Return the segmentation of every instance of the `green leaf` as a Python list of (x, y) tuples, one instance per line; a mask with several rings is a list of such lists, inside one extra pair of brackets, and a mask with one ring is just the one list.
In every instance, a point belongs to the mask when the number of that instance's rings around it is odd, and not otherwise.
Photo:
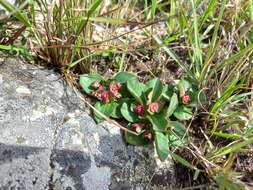
[(171, 133), (168, 137), (168, 141), (169, 147), (175, 147), (173, 148), (184, 147), (185, 145), (185, 141), (177, 136), (178, 135), (172, 134)]
[(114, 118), (118, 119), (123, 117), (121, 113), (121, 110), (122, 102), (112, 102), (113, 106), (113, 109), (110, 115), (113, 119)]
[(137, 81), (137, 76), (134, 74), (127, 72), (118, 72), (113, 78), (118, 82), (123, 83), (125, 83), (129, 80), (131, 80), (136, 79)]
[(101, 80), (102, 82), (103, 78), (101, 75), (97, 74), (83, 74), (85, 75), (81, 75), (80, 78), (80, 82), (79, 82), (84, 91), (89, 94), (90, 93), (92, 92), (91, 85), (96, 81), (100, 82)]
[(133, 97), (140, 103), (144, 105), (145, 105), (146, 101), (146, 96), (145, 98), (144, 90), (146, 89), (145, 85), (141, 83), (134, 79), (132, 79), (127, 81), (127, 88)]
[(186, 129), (185, 129), (184, 125), (176, 121), (168, 121), (168, 126), (171, 127), (172, 132), (169, 136), (169, 145), (172, 146), (177, 147), (181, 147), (185, 145), (187, 141)]
[(155, 134), (155, 142), (156, 150), (160, 159), (163, 161), (164, 160), (167, 158), (169, 153), (168, 140), (167, 136), (165, 135), (161, 132), (156, 131)]
[(162, 96), (165, 100), (170, 101), (173, 95), (173, 86), (172, 85), (168, 85), (166, 84), (163, 89)]
[(149, 115), (148, 118), (151, 123), (152, 123), (153, 127), (154, 130), (157, 131), (164, 131), (166, 129), (168, 122), (165, 118), (164, 113), (160, 113), (153, 115)]
[(169, 126), (171, 127), (173, 131), (175, 131), (176, 134), (181, 137), (185, 136), (186, 132), (186, 130), (185, 126), (181, 123), (177, 121), (168, 121), (168, 126)]
[(182, 106), (180, 106), (175, 110), (173, 114), (177, 119), (182, 120), (187, 120), (191, 118), (192, 118), (192, 114), (191, 109), (186, 107), (187, 106), (180, 105)]
[(113, 110), (113, 102), (109, 103), (103, 103), (99, 101), (95, 104), (95, 108), (98, 110), (94, 110), (94, 118), (97, 123), (98, 123), (102, 122), (105, 118), (106, 117), (104, 116), (109, 117), (111, 113)]
[(178, 98), (176, 93), (173, 93), (173, 94), (171, 98), (169, 106), (167, 110), (167, 117), (170, 117), (176, 109), (178, 105)]
[(191, 164), (186, 160), (180, 156), (174, 153), (170, 152), (170, 154), (174, 160), (175, 160), (187, 167), (195, 170), (200, 170), (198, 169), (194, 166)]
[(126, 98), (130, 99), (128, 98), (133, 98), (130, 92), (128, 91), (126, 83), (125, 84), (123, 83), (121, 88), (119, 90), (120, 95), (121, 94), (123, 99), (128, 99)]
[[(144, 138), (143, 135), (141, 135), (137, 136), (126, 131), (125, 134), (125, 138), (126, 142), (132, 145), (136, 145), (138, 146), (142, 145), (146, 145), (150, 143), (150, 141)], [(130, 130), (133, 130), (131, 126), (131, 124), (128, 124), (127, 128)]]
[(181, 79), (183, 80), (180, 80), (178, 86), (179, 84), (179, 89), (181, 89), (182, 88), (185, 92), (189, 90), (191, 87), (191, 85), (189, 81), (185, 79)]
[(160, 80), (156, 78), (157, 79), (153, 79), (147, 82), (146, 85), (146, 89), (148, 89), (146, 90), (151, 89), (150, 93), (149, 94), (149, 100), (151, 100), (151, 102), (157, 101), (161, 95), (163, 91), (163, 86)]
[(134, 123), (132, 122), (136, 122), (140, 119), (139, 118), (135, 113), (131, 111), (131, 103), (129, 102), (125, 103), (127, 102), (124, 102), (121, 107), (121, 113), (124, 118), (128, 121)]

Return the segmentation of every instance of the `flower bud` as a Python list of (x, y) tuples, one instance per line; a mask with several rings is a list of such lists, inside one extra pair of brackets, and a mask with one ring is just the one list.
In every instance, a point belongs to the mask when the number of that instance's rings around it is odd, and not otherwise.
[(190, 96), (188, 95), (184, 95), (182, 98), (183, 105), (184, 104), (188, 104), (190, 101)]
[(138, 134), (139, 133), (143, 130), (141, 129), (145, 126), (141, 123), (136, 123), (132, 124), (132, 126), (135, 130)]
[(143, 116), (145, 113), (145, 109), (143, 105), (138, 105), (134, 108), (134, 112), (138, 115)]
[(108, 91), (103, 91), (101, 94), (101, 98), (104, 103), (108, 103), (110, 100), (110, 96)]
[(147, 131), (147, 132), (144, 133), (144, 138), (150, 141), (151, 141), (153, 137), (152, 138), (152, 133)]
[(153, 102), (149, 104), (149, 108), (150, 112), (155, 113), (157, 113), (159, 110), (159, 106), (157, 102)]

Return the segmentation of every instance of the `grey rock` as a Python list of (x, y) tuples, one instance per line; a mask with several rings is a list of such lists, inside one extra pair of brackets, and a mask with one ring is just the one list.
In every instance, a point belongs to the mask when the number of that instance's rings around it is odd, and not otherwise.
[(49, 149), (37, 147), (14, 145), (8, 145), (0, 143), (0, 164), (1, 168), (0, 177), (0, 190), (15, 189), (47, 189), (48, 180), (50, 176), (51, 169), (49, 165), (49, 160), (51, 152)]
[(147, 147), (135, 147), (126, 145), (122, 138), (120, 129), (106, 122), (97, 125), (89, 115), (89, 110), (85, 105), (83, 101), (79, 98), (80, 94), (76, 94), (66, 83), (60, 76), (53, 71), (37, 65), (32, 65), (24, 63), (17, 59), (7, 58), (0, 62), (0, 183), (0, 190), (12, 189), (37, 190), (47, 189), (52, 190), (130, 190), (159, 189), (169, 189), (175, 185), (173, 162), (169, 159), (165, 162), (160, 162), (154, 153), (153, 146)]

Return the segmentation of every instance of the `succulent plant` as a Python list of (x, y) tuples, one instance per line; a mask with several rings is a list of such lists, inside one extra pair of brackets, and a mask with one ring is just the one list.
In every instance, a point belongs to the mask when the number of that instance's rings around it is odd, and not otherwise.
[(190, 82), (190, 80), (184, 79), (178, 81), (174, 81), (173, 84), (163, 84), (160, 80), (156, 78), (144, 83), (139, 82), (137, 76), (131, 73), (125, 72), (118, 72), (113, 78), (106, 81), (99, 74), (85, 75), (80, 76), (80, 84), (85, 92), (93, 96), (98, 100), (95, 106), (94, 116), (96, 121), (100, 123), (104, 119), (101, 115), (101, 113), (108, 117), (119, 119), (124, 118), (128, 123), (127, 128), (137, 133), (137, 135), (127, 132), (125, 132), (124, 137), (127, 143), (134, 145), (145, 145), (154, 141), (157, 152), (161, 160), (165, 160), (169, 153), (169, 149), (186, 145), (187, 141), (187, 133), (183, 123), (179, 122), (193, 118), (192, 117), (192, 108), (198, 105), (200, 94), (196, 84)]

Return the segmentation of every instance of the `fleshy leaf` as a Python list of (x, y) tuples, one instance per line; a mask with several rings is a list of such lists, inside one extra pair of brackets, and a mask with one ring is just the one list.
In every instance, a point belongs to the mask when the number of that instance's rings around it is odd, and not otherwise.
[(137, 115), (133, 112), (131, 110), (131, 103), (127, 102), (129, 103), (124, 102), (121, 107), (121, 113), (124, 118), (128, 121), (134, 123), (132, 122), (137, 122), (139, 119), (138, 115)]
[(133, 97), (140, 103), (144, 105), (145, 105), (146, 101), (146, 98), (144, 93), (145, 89), (146, 88), (144, 84), (140, 83), (138, 80), (132, 79), (127, 81), (127, 88)]
[(170, 134), (168, 138), (168, 143), (170, 147), (178, 148), (179, 147), (184, 147), (185, 143), (185, 141), (184, 141), (174, 134)]
[(173, 93), (173, 94), (171, 98), (169, 106), (167, 110), (167, 117), (170, 117), (176, 109), (178, 105), (178, 98), (176, 93)]
[(149, 121), (151, 122), (154, 130), (157, 131), (164, 131), (166, 129), (168, 122), (165, 118), (164, 115), (164, 113), (158, 113), (160, 114), (150, 115), (148, 117)]
[(168, 85), (166, 84), (163, 89), (162, 96), (166, 101), (170, 101), (173, 95), (173, 86), (172, 85)]
[(192, 117), (192, 113), (190, 108), (188, 108), (185, 106), (182, 105), (180, 106), (175, 110), (173, 114), (177, 119), (182, 120), (187, 120), (191, 118)]
[[(99, 111), (94, 110), (94, 118), (98, 124), (99, 123), (101, 122), (105, 119), (104, 118), (101, 114), (102, 113), (103, 114), (108, 117), (109, 117), (113, 110), (113, 102), (109, 103), (103, 103), (98, 101), (95, 105), (95, 108)], [(100, 111), (101, 113), (99, 113)]]
[(121, 113), (121, 110), (122, 102), (115, 102), (111, 103), (113, 104), (113, 109), (110, 115), (112, 118), (117, 118), (115, 119), (122, 118), (123, 117)]
[(178, 85), (180, 93), (180, 94), (184, 95), (186, 91), (188, 91), (191, 87), (191, 85), (189, 81), (185, 79), (181, 79), (183, 80), (180, 80)]
[(170, 126), (175, 133), (180, 137), (181, 137), (185, 136), (186, 132), (186, 129), (183, 124), (177, 121), (168, 121), (168, 126)]
[[(146, 145), (150, 143), (150, 141), (144, 138), (143, 135), (141, 135), (137, 136), (126, 131), (125, 134), (125, 138), (126, 142), (132, 145), (138, 145), (136, 146), (142, 145)], [(130, 130), (133, 130), (131, 126), (131, 124), (130, 124), (126, 127)]]
[(146, 88), (147, 90), (151, 89), (151, 91), (149, 93), (149, 100), (153, 102), (153, 101), (157, 101), (161, 95), (163, 91), (163, 86), (160, 80), (156, 78), (157, 79), (153, 79), (147, 82), (146, 84)]
[(165, 135), (161, 132), (156, 131), (155, 134), (155, 142), (156, 150), (160, 159), (163, 161), (164, 160), (167, 158), (169, 153), (168, 140), (167, 136)]
[(124, 83), (125, 83), (129, 80), (136, 79), (137, 81), (137, 76), (135, 74), (127, 72), (119, 72), (113, 77), (117, 82)]
[(185, 129), (184, 125), (176, 121), (168, 121), (168, 126), (171, 127), (172, 133), (170, 134), (168, 140), (169, 138), (169, 145), (175, 147), (181, 147), (185, 145), (187, 141), (186, 129)]
[(83, 74), (85, 75), (81, 75), (80, 78), (80, 82), (79, 82), (84, 91), (89, 94), (90, 92), (91, 94), (92, 90), (91, 85), (96, 81), (100, 82), (101, 80), (102, 82), (103, 78), (101, 75), (97, 74)]

